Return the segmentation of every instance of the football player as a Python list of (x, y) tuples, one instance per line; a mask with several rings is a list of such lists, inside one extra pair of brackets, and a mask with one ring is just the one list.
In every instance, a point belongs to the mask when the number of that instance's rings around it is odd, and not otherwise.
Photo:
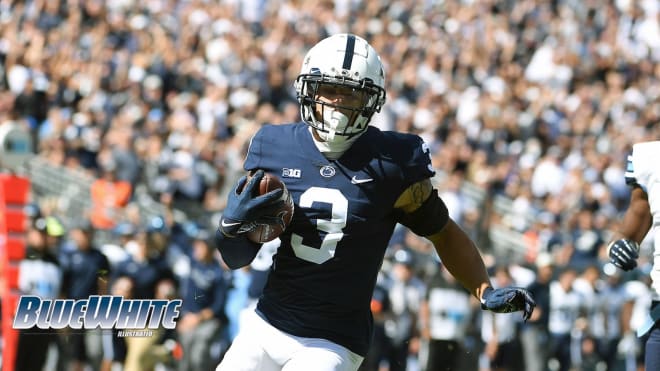
[(651, 229), (654, 240), (654, 263), (650, 274), (652, 279), (653, 299), (650, 313), (646, 321), (637, 331), (638, 336), (648, 336), (645, 348), (645, 366), (647, 370), (660, 370), (660, 227), (660, 175), (660, 167), (656, 161), (660, 156), (660, 141), (636, 143), (633, 147), (632, 154), (629, 156), (625, 176), (626, 183), (632, 187), (630, 201), (619, 230), (615, 234), (612, 241), (608, 244), (608, 252), (611, 262), (618, 267), (626, 271), (636, 268), (639, 255), (639, 245)]
[(432, 241), (446, 267), (482, 304), (483, 308), (498, 312), (522, 311), (527, 319), (536, 305), (528, 292), (521, 288), (493, 289), (478, 250), (461, 228), (449, 218), (447, 209), (429, 180), (434, 175), (428, 149), (419, 136), (381, 130), (369, 125), (370, 118), (383, 107), (386, 97), (383, 65), (377, 53), (364, 39), (352, 34), (337, 34), (320, 41), (304, 57), (301, 73), (294, 82), (303, 122), (284, 125), (264, 125), (252, 138), (244, 165), (246, 171), (257, 171), (248, 183), (244, 176), (228, 197), (217, 235), (217, 246), (228, 266), (234, 269), (248, 265), (261, 246), (245, 238), (245, 231), (280, 207), (281, 189), (255, 197), (252, 192), (266, 172), (280, 176), (294, 200), (295, 210), (292, 221), (280, 238), (281, 245), (274, 257), (268, 280), (249, 324), (241, 329), (217, 370), (311, 370), (324, 371), (357, 370), (369, 347), (372, 331), (371, 298), (385, 251), (396, 224), (400, 223)]

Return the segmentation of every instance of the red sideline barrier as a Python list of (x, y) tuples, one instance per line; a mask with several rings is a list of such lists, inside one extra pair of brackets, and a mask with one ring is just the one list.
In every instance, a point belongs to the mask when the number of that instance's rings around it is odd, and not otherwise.
[(24, 233), (26, 228), (25, 221), (26, 223), (26, 217), (24, 212), (22, 209), (10, 208), (6, 207), (4, 212), (5, 216), (6, 230), (7, 233)]
[(0, 174), (0, 182), (3, 186), (3, 197), (5, 205), (10, 205), (23, 206), (27, 204), (29, 193), (30, 183), (28, 179), (24, 177), (21, 177), (9, 174)]
[(7, 288), (10, 290), (19, 288), (18, 287), (19, 271), (19, 266), (15, 265), (8, 265), (10, 266), (5, 266), (5, 276)]
[(0, 174), (0, 270), (0, 276), (2, 276), (0, 291), (2, 295), (2, 308), (0, 329), (4, 341), (2, 370), (7, 371), (15, 371), (15, 366), (18, 336), (18, 332), (12, 328), (13, 319), (19, 296), (17, 289), (19, 271), (18, 262), (25, 256), (25, 249), (24, 240), (14, 234), (25, 232), (26, 218), (23, 210), (28, 200), (30, 184), (29, 179), (9, 174)]
[(14, 237), (10, 236), (5, 240), (6, 244), (6, 248), (7, 256), (8, 261), (19, 261), (25, 258), (26, 251), (25, 250), (25, 243), (23, 238)]

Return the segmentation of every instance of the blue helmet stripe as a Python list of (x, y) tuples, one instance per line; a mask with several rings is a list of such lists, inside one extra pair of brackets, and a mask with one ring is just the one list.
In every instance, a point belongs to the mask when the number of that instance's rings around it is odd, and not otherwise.
[(347, 40), (345, 53), (342, 68), (345, 69), (350, 69), (351, 67), (354, 54), (355, 44), (355, 40), (356, 40), (354, 35), (348, 35)]

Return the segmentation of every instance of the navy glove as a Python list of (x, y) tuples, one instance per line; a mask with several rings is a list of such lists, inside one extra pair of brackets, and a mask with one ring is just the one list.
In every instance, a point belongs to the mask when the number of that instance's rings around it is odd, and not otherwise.
[(283, 193), (283, 189), (276, 189), (262, 195), (257, 195), (258, 187), (260, 182), (264, 175), (264, 170), (258, 170), (252, 177), (248, 183), (247, 176), (243, 176), (238, 182), (234, 190), (229, 195), (226, 207), (222, 214), (219, 229), (223, 234), (229, 237), (235, 237), (240, 234), (247, 232), (254, 228), (260, 222), (268, 224), (268, 215), (271, 215), (285, 203), (281, 198)]
[(481, 309), (488, 310), (498, 313), (509, 313), (523, 310), (523, 320), (526, 321), (531, 315), (536, 305), (536, 304), (530, 293), (525, 288), (510, 287), (495, 289), (489, 287), (484, 290), (481, 302)]
[(639, 245), (634, 240), (623, 238), (612, 242), (608, 247), (610, 262), (624, 271), (629, 271), (633, 269), (638, 265), (636, 260), (639, 256)]

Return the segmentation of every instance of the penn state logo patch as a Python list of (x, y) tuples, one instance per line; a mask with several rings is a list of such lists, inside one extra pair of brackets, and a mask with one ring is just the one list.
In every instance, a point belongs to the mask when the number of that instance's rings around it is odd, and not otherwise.
[(335, 168), (329, 165), (326, 165), (320, 168), (320, 175), (327, 178), (334, 176), (336, 173), (336, 172)]

